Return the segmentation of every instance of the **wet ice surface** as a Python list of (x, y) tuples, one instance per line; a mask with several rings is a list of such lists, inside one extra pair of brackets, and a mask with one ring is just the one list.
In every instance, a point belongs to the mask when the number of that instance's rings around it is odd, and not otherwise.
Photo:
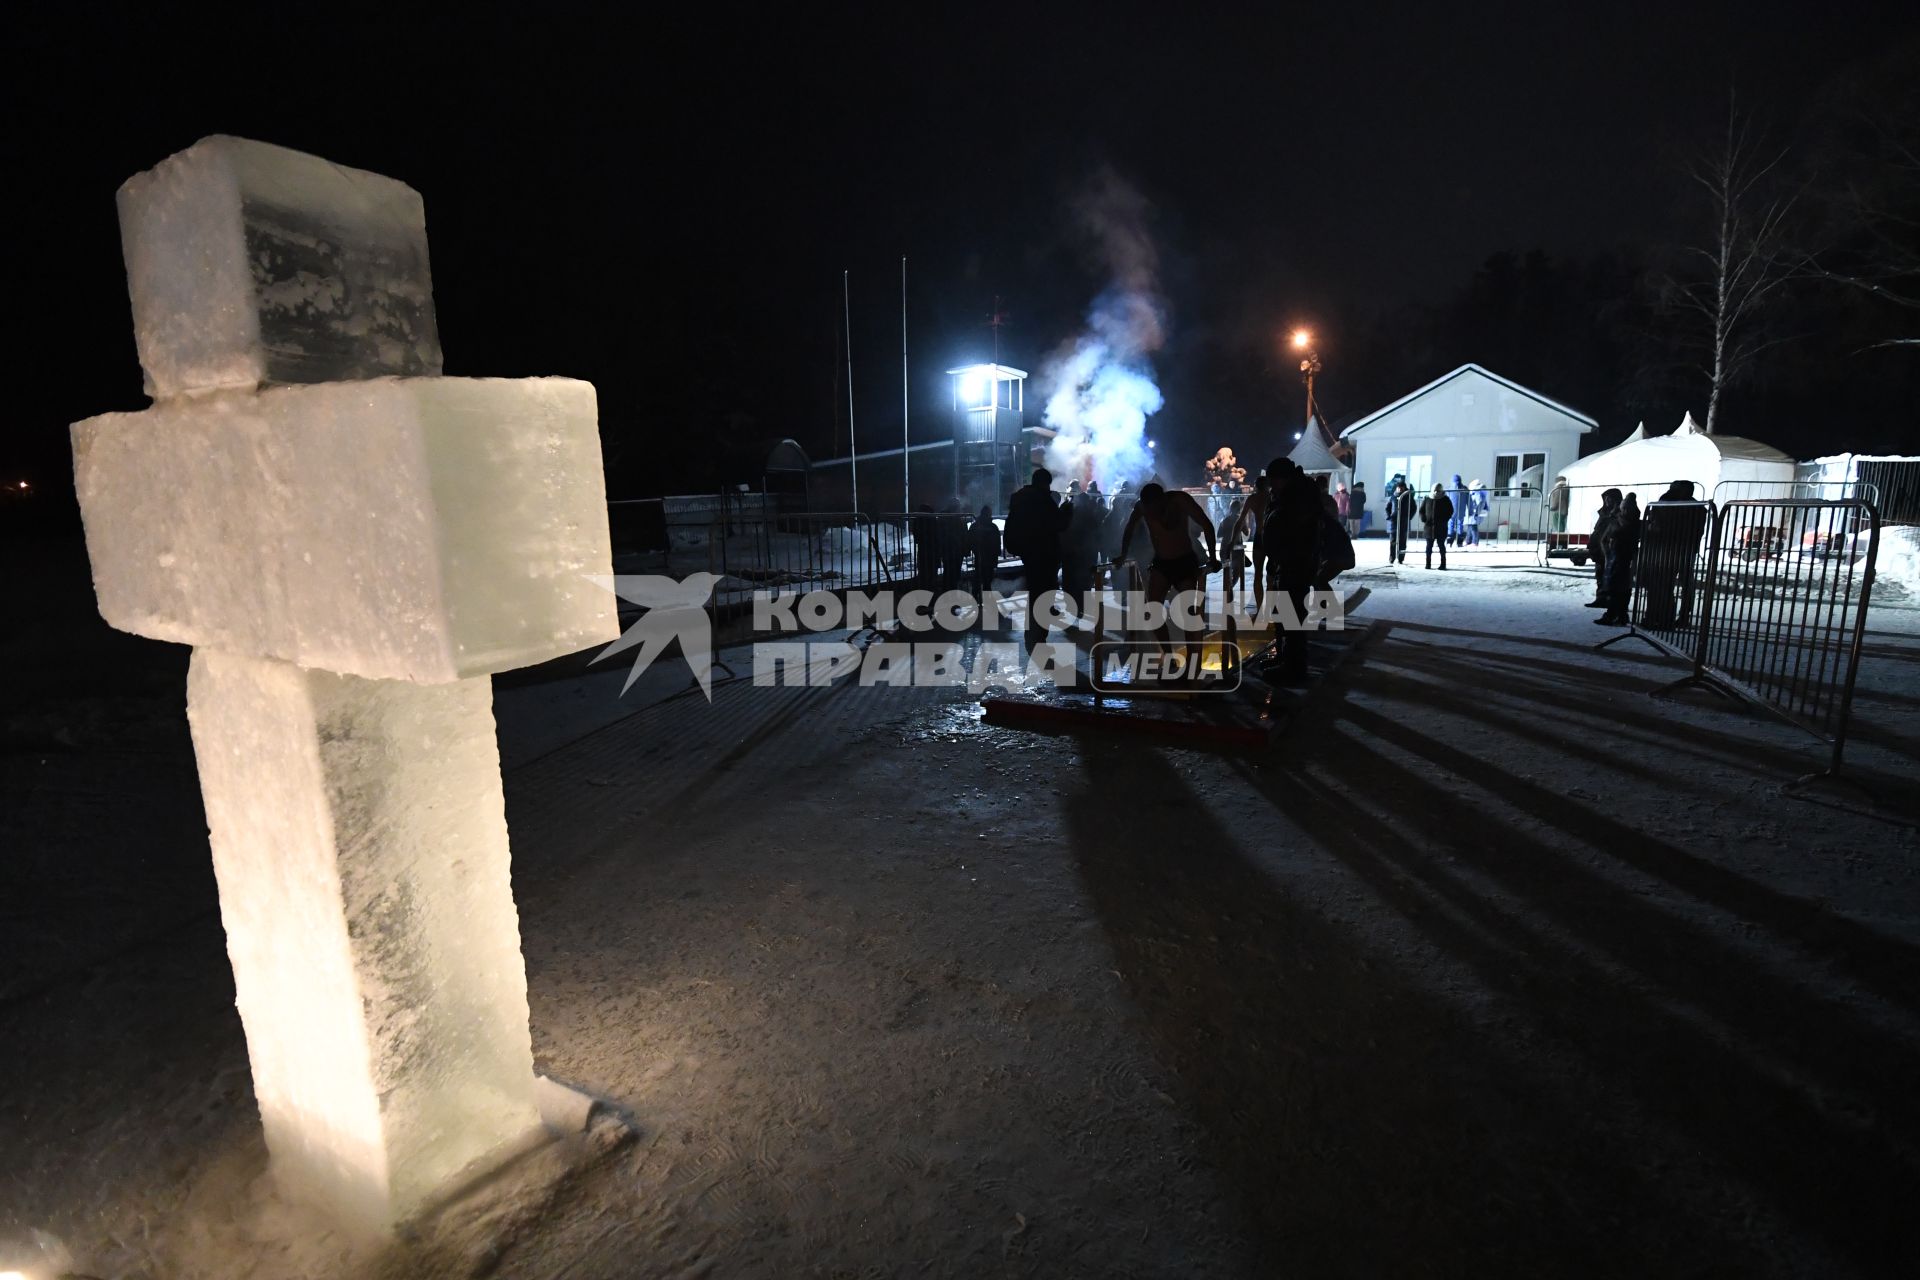
[[(534, 1277), (859, 1274), (1221, 1276), (1336, 1273), (1859, 1272), (1914, 1246), (1902, 1192), (1912, 1181), (1920, 844), (1898, 811), (1863, 817), (1845, 797), (1787, 800), (1777, 784), (1822, 759), (1800, 731), (1706, 698), (1647, 699), (1678, 667), (1629, 643), (1596, 656), (1580, 579), (1523, 568), (1390, 569), (1363, 566), (1368, 616), (1395, 624), (1308, 736), (1269, 758), (1243, 761), (1144, 742), (1004, 733), (948, 691), (717, 688), (711, 706), (665, 671), (648, 702), (605, 710), (625, 673), (525, 684), (501, 681), (498, 700), (537, 1066), (630, 1108), (641, 1143), (583, 1180), (511, 1248), (499, 1274)], [(95, 1273), (242, 1274), (244, 1193), (262, 1158), (230, 980), (192, 819), (149, 820), (182, 783), (177, 734), (128, 735), (114, 714), (61, 745), (49, 705), (8, 703), (8, 819), (41, 851), (25, 941), (41, 979), (0, 1009), (0, 1032), (37, 1053), (0, 1074), (0, 1105), (26, 1154), (0, 1175), (0, 1206), (59, 1233)], [(1891, 605), (1873, 618), (1854, 749), (1870, 776), (1913, 777), (1920, 642), (1914, 611)], [(157, 694), (127, 710), (161, 724), (179, 708)], [(122, 880), (153, 884), (144, 902), (115, 905)]]

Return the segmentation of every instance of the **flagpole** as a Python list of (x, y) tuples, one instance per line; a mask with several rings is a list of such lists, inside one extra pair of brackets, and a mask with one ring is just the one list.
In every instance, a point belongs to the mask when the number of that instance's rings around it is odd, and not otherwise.
[(911, 512), (910, 493), (910, 437), (908, 427), (909, 405), (908, 352), (907, 342), (906, 277), (907, 258), (903, 255), (901, 262), (901, 351), (902, 373), (902, 424), (903, 510)]
[(845, 332), (849, 439), (851, 504), (853, 512), (857, 514), (859, 509), (857, 477), (857, 439), (854, 428), (854, 402), (853, 398), (849, 293), (848, 272), (843, 269), (843, 323)]

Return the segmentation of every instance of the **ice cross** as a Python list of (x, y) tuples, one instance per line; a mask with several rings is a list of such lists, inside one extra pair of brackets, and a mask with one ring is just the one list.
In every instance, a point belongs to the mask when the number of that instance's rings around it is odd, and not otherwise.
[(594, 391), (582, 381), (441, 378), (421, 198), (403, 183), (260, 142), (212, 136), (125, 183), (118, 200), (138, 347), (153, 407), (81, 421), (72, 430), (78, 491), (101, 614), (118, 629), (194, 646), (187, 699), (239, 1008), (274, 1174), (288, 1193), (321, 1204), (363, 1235), (390, 1232), (464, 1177), (539, 1137), (528, 1015), (488, 675), (605, 643), (619, 635), (613, 598), (586, 579), (611, 569)]

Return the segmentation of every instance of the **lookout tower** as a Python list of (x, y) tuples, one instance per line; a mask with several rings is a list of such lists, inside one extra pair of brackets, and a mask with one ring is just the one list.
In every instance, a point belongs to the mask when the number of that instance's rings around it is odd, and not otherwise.
[(951, 382), (955, 450), (956, 490), (969, 507), (991, 501), (997, 511), (1004, 511), (1007, 499), (1023, 480), (1020, 464), (1023, 445), (1025, 371), (997, 363), (967, 365), (947, 371)]

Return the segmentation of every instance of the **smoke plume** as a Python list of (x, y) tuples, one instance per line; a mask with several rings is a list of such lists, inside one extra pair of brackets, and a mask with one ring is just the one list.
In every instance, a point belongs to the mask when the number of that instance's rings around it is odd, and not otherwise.
[(1164, 343), (1165, 314), (1158, 288), (1158, 258), (1147, 227), (1151, 209), (1144, 196), (1109, 169), (1096, 174), (1072, 204), (1077, 226), (1089, 239), (1111, 281), (1089, 308), (1084, 330), (1057, 350), (1040, 370), (1040, 385), (1047, 396), (1042, 421), (1058, 433), (1047, 449), (1047, 468), (1063, 479), (1095, 480), (1110, 494), (1122, 480), (1138, 483), (1153, 474), (1153, 456), (1147, 445), (1147, 419), (1164, 405), (1150, 358)]

